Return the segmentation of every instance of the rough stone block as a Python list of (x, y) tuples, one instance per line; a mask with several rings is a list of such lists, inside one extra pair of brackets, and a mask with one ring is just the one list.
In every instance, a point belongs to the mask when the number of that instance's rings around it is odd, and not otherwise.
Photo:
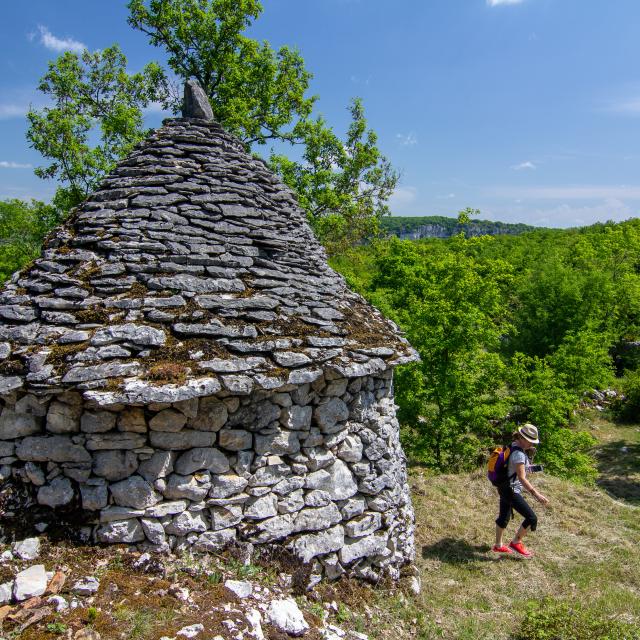
[(145, 537), (144, 531), (140, 523), (137, 519), (131, 519), (112, 522), (100, 526), (97, 531), (97, 537), (100, 542), (113, 544), (120, 543), (127, 543), (129, 544), (143, 541)]
[(204, 499), (207, 495), (211, 486), (209, 479), (200, 483), (195, 476), (184, 476), (177, 474), (171, 474), (167, 480), (167, 486), (163, 493), (164, 497), (174, 500), (186, 499), (194, 501), (198, 501)]
[(94, 454), (93, 461), (93, 473), (97, 476), (105, 478), (110, 481), (119, 481), (129, 477), (138, 469), (138, 458), (134, 452), (127, 450), (110, 450), (108, 451), (99, 451)]
[(165, 527), (165, 532), (171, 535), (184, 536), (192, 532), (201, 533), (209, 529), (209, 523), (201, 513), (193, 513), (189, 511), (184, 511), (174, 517), (170, 524)]
[(219, 499), (226, 498), (240, 493), (244, 490), (248, 483), (248, 480), (238, 475), (232, 474), (226, 474), (222, 475), (213, 475), (211, 479), (211, 488), (209, 494), (209, 498)]
[(235, 541), (236, 537), (236, 528), (230, 528), (217, 531), (208, 531), (201, 534), (193, 546), (195, 550), (210, 552), (220, 551)]
[(86, 412), (82, 414), (80, 427), (82, 432), (91, 433), (103, 433), (111, 430), (115, 428), (116, 420), (116, 414), (106, 411), (100, 411), (96, 412)]
[(297, 557), (303, 562), (308, 563), (315, 557), (337, 551), (344, 545), (344, 528), (340, 525), (331, 528), (326, 531), (315, 534), (310, 534), (302, 535), (297, 538), (288, 546)]
[(255, 442), (255, 447), (256, 453), (263, 455), (272, 455), (293, 454), (300, 451), (300, 445), (299, 438), (296, 432), (290, 432), (282, 431), (277, 433), (265, 436), (261, 435), (256, 435)]
[(103, 481), (101, 484), (80, 484), (80, 491), (83, 509), (90, 511), (97, 511), (106, 507), (108, 500), (108, 491), (106, 482)]
[(318, 405), (314, 410), (314, 421), (323, 433), (334, 433), (344, 428), (343, 424), (349, 417), (349, 408), (340, 398), (332, 397)]
[(138, 407), (130, 407), (125, 409), (118, 415), (117, 424), (119, 430), (125, 432), (146, 433), (147, 429), (146, 421), (143, 408)]
[(138, 470), (139, 475), (149, 482), (153, 482), (161, 478), (165, 478), (173, 471), (176, 454), (169, 451), (157, 451), (150, 458), (140, 463)]
[(284, 427), (293, 430), (302, 430), (307, 431), (310, 429), (313, 410), (311, 406), (306, 406), (295, 405), (284, 408), (281, 415), (281, 422)]
[(87, 437), (86, 448), (91, 451), (110, 450), (115, 450), (119, 449), (128, 450), (138, 449), (144, 446), (147, 438), (142, 435), (133, 433), (106, 433), (104, 434), (92, 434)]
[(278, 512), (277, 507), (277, 499), (275, 495), (270, 493), (270, 494), (255, 498), (250, 499), (245, 507), (244, 516), (247, 519), (258, 520), (276, 516)]
[(387, 548), (388, 534), (384, 532), (379, 532), (363, 538), (352, 539), (346, 538), (342, 547), (339, 551), (339, 557), (342, 564), (346, 565), (360, 558), (373, 556), (384, 552)]
[(67, 477), (59, 476), (52, 480), (50, 484), (40, 487), (37, 494), (37, 499), (38, 503), (53, 508), (63, 506), (70, 503), (74, 497), (74, 491), (71, 482)]
[(67, 462), (82, 463), (91, 462), (91, 457), (88, 451), (81, 445), (74, 444), (71, 438), (64, 436), (47, 436), (42, 437), (27, 437), (20, 441), (16, 448), (16, 454), (18, 458), (25, 461), (56, 462), (62, 463)]
[(161, 497), (148, 482), (139, 476), (136, 475), (111, 485), (110, 490), (116, 504), (125, 507), (131, 507), (135, 509), (145, 509), (156, 504), (160, 501)]
[(216, 398), (211, 397), (201, 398), (198, 416), (194, 418), (190, 419), (188, 423), (189, 428), (201, 431), (210, 431), (214, 432), (219, 430), (226, 424), (228, 417), (228, 409), (225, 403)]
[(241, 522), (243, 518), (243, 514), (242, 507), (238, 505), (229, 505), (225, 507), (215, 507), (210, 510), (211, 520), (211, 528), (215, 531), (235, 526)]
[(222, 452), (217, 449), (208, 447), (197, 447), (185, 452), (176, 460), (175, 467), (176, 473), (185, 476), (200, 470), (208, 470), (214, 473), (226, 473), (230, 468), (229, 460)]
[(194, 448), (211, 447), (215, 442), (216, 434), (211, 432), (201, 431), (184, 430), (176, 433), (164, 432), (150, 432), (149, 437), (151, 446), (165, 450), (185, 450)]
[(233, 429), (224, 429), (219, 432), (218, 439), (219, 446), (230, 451), (237, 451), (251, 449), (253, 442), (253, 436), (251, 432)]
[(0, 439), (8, 440), (32, 435), (37, 433), (41, 430), (36, 416), (29, 414), (25, 414), (17, 413), (9, 408), (5, 407), (0, 415)]
[(294, 532), (324, 530), (340, 522), (342, 518), (339, 509), (334, 503), (331, 503), (324, 507), (302, 509), (295, 518), (294, 523)]

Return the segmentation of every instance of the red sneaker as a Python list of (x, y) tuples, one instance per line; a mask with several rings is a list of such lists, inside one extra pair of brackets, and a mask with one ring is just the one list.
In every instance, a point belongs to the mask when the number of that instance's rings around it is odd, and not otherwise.
[(510, 542), (509, 547), (525, 558), (530, 558), (533, 554), (526, 548), (522, 542)]
[(492, 550), (497, 553), (507, 554), (511, 554), (512, 550), (507, 546), (503, 544), (503, 545), (500, 546), (496, 545), (493, 546)]

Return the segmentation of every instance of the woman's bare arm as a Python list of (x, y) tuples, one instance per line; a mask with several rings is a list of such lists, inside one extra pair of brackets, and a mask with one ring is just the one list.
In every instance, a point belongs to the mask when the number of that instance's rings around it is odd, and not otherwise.
[(516, 466), (516, 475), (518, 479), (527, 490), (536, 500), (542, 504), (548, 504), (548, 499), (534, 488), (533, 486), (526, 478), (525, 463), (517, 463)]

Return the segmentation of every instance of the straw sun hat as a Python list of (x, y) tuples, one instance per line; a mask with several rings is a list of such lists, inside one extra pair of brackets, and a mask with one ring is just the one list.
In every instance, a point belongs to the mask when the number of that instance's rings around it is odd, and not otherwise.
[(533, 444), (539, 444), (538, 429), (533, 424), (527, 423), (518, 427), (518, 432), (522, 438)]

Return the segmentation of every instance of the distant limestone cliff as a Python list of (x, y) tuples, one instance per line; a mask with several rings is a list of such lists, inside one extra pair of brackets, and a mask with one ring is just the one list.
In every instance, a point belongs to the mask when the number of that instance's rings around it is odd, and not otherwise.
[(535, 227), (521, 223), (515, 224), (482, 220), (471, 220), (469, 224), (460, 225), (456, 219), (442, 216), (421, 216), (417, 217), (399, 216), (392, 216), (382, 220), (381, 224), (383, 231), (390, 235), (394, 235), (401, 239), (448, 238), (463, 231), (470, 236), (510, 234), (508, 235), (517, 235), (534, 229)]

